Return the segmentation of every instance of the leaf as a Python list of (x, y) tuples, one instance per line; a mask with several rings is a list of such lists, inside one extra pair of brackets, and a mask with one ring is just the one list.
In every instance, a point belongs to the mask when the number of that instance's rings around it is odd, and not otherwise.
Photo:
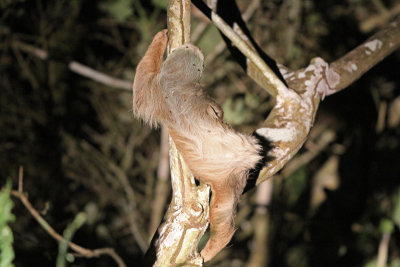
[(203, 33), (200, 38), (197, 42), (196, 44), (206, 56), (210, 53), (212, 53), (219, 42), (221, 41), (221, 37), (218, 30), (214, 27), (208, 27)]
[(166, 5), (167, 1), (163, 0), (152, 0), (153, 5), (164, 10), (166, 10), (167, 4)]
[(391, 267), (400, 267), (400, 259), (396, 259), (392, 261), (388, 266)]
[(248, 122), (253, 116), (252, 108), (253, 109), (259, 106), (259, 97), (253, 94), (247, 93), (245, 95), (241, 95), (232, 97), (226, 100), (223, 105), (224, 115), (224, 120), (233, 125), (239, 125)]
[(14, 216), (11, 212), (13, 205), (11, 198), (10, 200), (11, 182), (8, 180), (6, 185), (0, 192), (0, 267), (10, 267), (14, 266), (12, 262), (15, 256), (14, 251), (12, 246), (13, 240), (13, 234), (11, 228), (7, 224), (15, 220)]
[(109, 1), (102, 3), (99, 4), (99, 8), (104, 11), (106, 12), (112, 17), (119, 22), (122, 22), (126, 20), (130, 17), (133, 16), (133, 9), (131, 5), (131, 1), (129, 0), (115, 0), (113, 1)]
[(394, 229), (394, 225), (392, 221), (390, 219), (384, 218), (382, 220), (381, 218), (380, 225), (380, 230), (381, 232), (390, 234), (393, 233)]
[(74, 219), (67, 227), (64, 231), (63, 235), (63, 239), (59, 244), (59, 250), (57, 258), (56, 266), (58, 267), (62, 267), (66, 266), (65, 261), (66, 260), (72, 260), (74, 259), (70, 257), (67, 252), (68, 248), (68, 242), (71, 241), (73, 236), (78, 229), (82, 227), (82, 226), (87, 220), (87, 215), (83, 212), (79, 212)]
[(223, 108), (224, 114), (224, 119), (229, 123), (233, 125), (239, 125), (243, 123), (248, 115), (246, 111), (244, 99), (242, 98), (235, 99), (231, 97), (225, 101), (222, 108)]
[(377, 261), (375, 257), (373, 260), (371, 260), (364, 265), (364, 267), (376, 267), (377, 265)]
[(392, 218), (394, 223), (400, 228), (400, 187), (395, 194), (394, 192), (394, 194), (392, 198), (393, 205), (393, 209)]

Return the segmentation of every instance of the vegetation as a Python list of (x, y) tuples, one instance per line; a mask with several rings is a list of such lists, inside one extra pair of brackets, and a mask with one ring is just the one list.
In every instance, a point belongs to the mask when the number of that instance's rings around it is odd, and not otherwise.
[(8, 225), (8, 224), (16, 219), (11, 212), (12, 206), (13, 208), (13, 203), (10, 198), (11, 183), (8, 182), (2, 191), (0, 191), (0, 252), (1, 250), (0, 257), (0, 267), (10, 267), (14, 266), (12, 262), (14, 258), (14, 251), (12, 246), (13, 240), (13, 235), (12, 231)]

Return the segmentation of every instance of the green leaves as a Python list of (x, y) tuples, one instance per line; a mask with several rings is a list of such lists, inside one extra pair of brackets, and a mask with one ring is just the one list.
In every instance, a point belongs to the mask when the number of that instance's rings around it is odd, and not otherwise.
[(394, 225), (392, 221), (392, 220), (386, 218), (382, 218), (380, 222), (380, 227), (379, 227), (381, 232), (384, 233), (389, 234), (393, 233), (394, 229)]
[(166, 8), (167, 4), (166, 6), (167, 1), (163, 0), (152, 0), (153, 5), (164, 10), (166, 10)]
[(393, 209), (392, 216), (393, 221), (400, 229), (400, 188), (397, 189), (397, 190), (392, 196)]
[(74, 258), (72, 254), (67, 253), (68, 248), (68, 244), (72, 239), (73, 236), (78, 229), (82, 227), (82, 225), (86, 222), (87, 218), (87, 215), (83, 212), (79, 212), (76, 216), (72, 222), (64, 231), (63, 236), (64, 239), (59, 243), (59, 252), (58, 254), (56, 266), (59, 267), (65, 267), (66, 265), (65, 260), (72, 262), (74, 261)]
[(13, 203), (10, 198), (11, 184), (9, 180), (6, 185), (0, 192), (0, 267), (10, 267), (14, 266), (12, 262), (14, 258), (14, 251), (12, 246), (13, 240), (13, 234), (10, 227), (6, 224), (15, 220), (14, 216), (11, 212), (12, 206), (13, 208)]
[(104, 11), (106, 12), (112, 17), (119, 22), (122, 22), (126, 20), (133, 15), (133, 9), (131, 4), (131, 0), (112, 0), (114, 1), (109, 1), (102, 3), (100, 3), (99, 8)]
[(222, 107), (224, 112), (224, 120), (233, 125), (239, 125), (248, 122), (254, 116), (253, 112), (256, 107), (260, 105), (260, 101), (256, 94), (247, 93), (244, 95), (240, 95), (232, 97), (226, 100)]

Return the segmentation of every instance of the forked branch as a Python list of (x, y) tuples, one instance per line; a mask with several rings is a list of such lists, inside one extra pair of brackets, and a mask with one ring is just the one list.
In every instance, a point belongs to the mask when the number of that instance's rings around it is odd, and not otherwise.
[[(23, 170), (20, 166), (19, 173), (19, 179), (18, 190), (12, 190), (11, 193), (14, 197), (18, 198), (25, 207), (45, 231), (53, 238), (59, 242), (65, 241), (62, 235), (56, 232), (39, 213), (33, 206), (23, 191)], [(119, 267), (126, 267), (126, 265), (120, 256), (115, 252), (113, 248), (88, 249), (74, 243), (70, 241), (67, 241), (68, 246), (74, 251), (81, 257), (91, 258), (98, 257), (103, 255), (107, 255), (113, 258), (113, 260), (117, 263)]]
[[(242, 28), (239, 24), (229, 25), (224, 21), (224, 17), (218, 15), (200, 0), (193, 0), (194, 4), (206, 15), (210, 18), (215, 25), (225, 36), (246, 58), (246, 68), (247, 74), (273, 96), (277, 97), (277, 103), (264, 122), (261, 128), (256, 131), (259, 135), (266, 137), (273, 149), (268, 153), (267, 157), (272, 159), (261, 171), (256, 182), (257, 185), (277, 172), (294, 156), (304, 143), (313, 124), (320, 100), (343, 89), (356, 80), (367, 71), (400, 46), (400, 15), (386, 27), (374, 35), (365, 42), (341, 58), (329, 64), (321, 58), (316, 58), (311, 61), (310, 65), (305, 68), (293, 71), (280, 64), (279, 68), (281, 73), (273, 73), (274, 66), (267, 64), (257, 51), (263, 51), (252, 41), (252, 37), (246, 34), (247, 30)], [(287, 87), (277, 80), (280, 74), (284, 76)], [(242, 21), (240, 17), (236, 20)]]
[[(251, 77), (276, 99), (276, 104), (260, 128), (256, 130), (256, 134), (267, 141), (272, 148), (268, 151), (266, 156), (269, 160), (261, 171), (255, 184), (259, 183), (270, 177), (278, 171), (295, 155), (305, 142), (312, 126), (321, 99), (342, 89), (355, 80), (380, 60), (396, 49), (400, 45), (399, 18), (393, 23), (365, 43), (348, 54), (330, 65), (321, 58), (314, 58), (306, 68), (292, 71), (280, 65), (280, 71), (260, 56), (259, 49), (249, 36), (245, 34), (246, 30), (237, 25), (233, 26), (228, 24), (224, 19), (199, 0), (192, 1), (208, 16), (225, 36), (246, 58), (246, 72)], [(155, 237), (152, 247), (156, 249), (157, 259), (155, 266), (180, 264), (196, 266), (201, 266), (201, 259), (196, 251), (199, 239), (207, 227), (208, 209), (208, 190), (206, 186), (196, 187), (193, 177), (171, 140), (171, 166), (173, 190), (173, 198), (164, 222), (159, 230), (160, 238)], [(189, 0), (169, 0), (168, 5), (168, 21), (170, 45), (170, 50), (175, 48), (189, 41)]]
[[(202, 266), (203, 260), (197, 250), (197, 245), (208, 226), (208, 203), (210, 190), (208, 186), (204, 184), (197, 186), (193, 175), (183, 160), (171, 138), (170, 139), (170, 157), (171, 179), (173, 193), (170, 205), (164, 217), (163, 222), (158, 229), (156, 234), (145, 257), (147, 264), (155, 266), (174, 266), (178, 265), (191, 266)], [(189, 0), (168, 0), (167, 2), (169, 53), (174, 49), (184, 44), (190, 42), (190, 15), (191, 9)]]

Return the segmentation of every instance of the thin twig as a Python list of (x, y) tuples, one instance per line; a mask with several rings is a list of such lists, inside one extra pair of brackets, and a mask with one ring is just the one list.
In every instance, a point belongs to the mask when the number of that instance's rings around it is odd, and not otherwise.
[[(125, 90), (132, 91), (132, 83), (131, 81), (115, 78), (99, 71), (93, 69), (81, 63), (75, 61), (71, 61), (68, 65), (70, 70), (80, 75), (98, 82), (108, 86)], [(35, 56), (42, 60), (48, 60), (48, 52), (44, 50), (28, 44), (18, 41), (14, 41), (14, 46), (19, 48), (20, 50)]]
[(379, 27), (386, 25), (389, 20), (400, 13), (400, 4), (394, 5), (391, 9), (386, 12), (381, 13), (378, 15), (373, 16), (361, 22), (360, 27), (361, 31), (365, 32), (369, 32), (373, 30), (374, 28)]
[(20, 49), (14, 45), (11, 46), (11, 47), (17, 60), (21, 67), (24, 75), (25, 75), (34, 89), (38, 89), (39, 87), (39, 83), (35, 76), (32, 72), (30, 68), (28, 63), (27, 63), (22, 55), (21, 56)]
[(18, 183), (18, 192), (22, 194), (24, 192), (22, 191), (23, 185), (23, 166), (19, 166), (19, 170)]
[[(59, 234), (47, 223), (39, 213), (32, 205), (26, 196), (23, 192), (23, 187), (22, 189), (23, 181), (22, 183), (23, 177), (23, 169), (24, 168), (20, 167), (19, 172), (19, 183), (18, 190), (12, 190), (11, 193), (13, 196), (18, 198), (30, 213), (35, 219), (50, 236), (59, 242), (65, 241), (63, 237)], [(120, 256), (115, 252), (113, 248), (103, 248), (91, 250), (80, 246), (70, 241), (69, 240), (68, 246), (73, 250), (79, 254), (79, 256), (88, 258), (99, 257), (103, 255), (107, 255), (113, 258), (116, 263), (117, 263), (119, 267), (126, 267), (126, 265)]]
[[(206, 66), (210, 64), (214, 59), (218, 57), (218, 55), (222, 53), (226, 47), (226, 46), (225, 42), (221, 40), (215, 47), (213, 51), (207, 55), (205, 63)], [(259, 6), (260, 4), (260, 0), (253, 0), (249, 5), (243, 15), (243, 21), (246, 22), (250, 19)]]
[(44, 50), (33, 46), (29, 44), (24, 43), (19, 41), (14, 41), (13, 44), (20, 49), (20, 50), (33, 55), (37, 57), (42, 60), (46, 60), (48, 58), (48, 54), (47, 51)]
[(102, 166), (107, 166), (110, 171), (117, 177), (124, 191), (126, 198), (127, 205), (124, 204), (122, 209), (127, 216), (127, 218), (131, 232), (139, 247), (143, 252), (146, 251), (147, 245), (145, 240), (142, 235), (138, 225), (137, 224), (137, 219), (138, 214), (136, 208), (136, 202), (135, 194), (130, 183), (128, 178), (122, 169), (117, 165), (111, 161), (107, 158), (101, 153), (86, 142), (82, 143), (82, 145), (85, 149), (91, 153), (92, 157), (98, 160)]
[(157, 180), (156, 187), (154, 195), (154, 199), (152, 203), (152, 208), (153, 210), (151, 216), (149, 228), (149, 233), (153, 234), (157, 228), (162, 218), (166, 202), (167, 202), (170, 189), (169, 182), (169, 145), (169, 138), (168, 134), (167, 129), (163, 126), (161, 130), (160, 145), (160, 152), (158, 165), (157, 176)]
[(386, 119), (388, 106), (386, 101), (381, 101), (379, 106), (378, 113), (378, 117), (375, 128), (377, 133), (381, 133), (385, 128)]
[(269, 236), (270, 230), (270, 213), (268, 209), (271, 203), (273, 192), (273, 182), (272, 178), (267, 180), (262, 183), (257, 187), (256, 200), (256, 204), (257, 206), (255, 215), (252, 220), (254, 232), (253, 242), (251, 252), (248, 263), (246, 265), (247, 267), (260, 266), (266, 266), (268, 262), (270, 253), (268, 243)]
[(205, 14), (210, 18), (215, 25), (232, 43), (232, 45), (236, 47), (254, 66), (252, 66), (255, 75), (253, 79), (255, 79), (270, 95), (275, 97), (279, 94), (285, 94), (287, 90), (286, 85), (282, 81), (276, 74), (259, 55), (254, 48), (251, 43), (247, 40), (245, 35), (242, 34), (242, 30), (238, 27), (234, 29), (226, 23), (224, 19), (219, 16), (215, 11), (211, 9), (200, 0), (192, 0), (193, 3)]
[[(262, 0), (252, 0), (245, 11), (242, 16), (244, 21), (247, 22), (258, 8), (259, 8), (260, 2)], [(207, 21), (203, 21), (198, 24), (191, 37), (192, 43), (196, 43), (197, 41), (204, 32), (208, 27), (209, 26), (209, 22)], [(224, 43), (225, 42), (221, 41), (215, 46), (217, 47), (223, 45), (223, 48), (225, 47)], [(222, 50), (224, 49), (220, 49), (218, 54), (222, 52)], [(215, 53), (213, 53), (213, 55), (218, 55)], [(216, 3), (215, 1), (214, 6)]]
[(255, 65), (267, 79), (271, 86), (263, 89), (267, 90), (273, 97), (286, 91), (287, 89), (285, 85), (276, 75), (260, 56), (255, 52), (253, 48), (249, 46), (247, 42), (236, 32), (218, 15), (214, 12), (212, 12), (211, 15), (212, 20), (217, 27), (226, 37), (230, 39), (235, 46), (242, 52), (245, 57), (255, 64)]
[(115, 78), (108, 75), (100, 72), (82, 64), (78, 62), (74, 61), (73, 61), (68, 64), (70, 70), (82, 76), (89, 78), (93, 80), (111, 87), (119, 88), (128, 90), (132, 91), (132, 82)]
[(383, 233), (382, 236), (382, 238), (379, 245), (377, 263), (377, 267), (385, 267), (387, 262), (389, 247), (390, 237), (390, 233)]

